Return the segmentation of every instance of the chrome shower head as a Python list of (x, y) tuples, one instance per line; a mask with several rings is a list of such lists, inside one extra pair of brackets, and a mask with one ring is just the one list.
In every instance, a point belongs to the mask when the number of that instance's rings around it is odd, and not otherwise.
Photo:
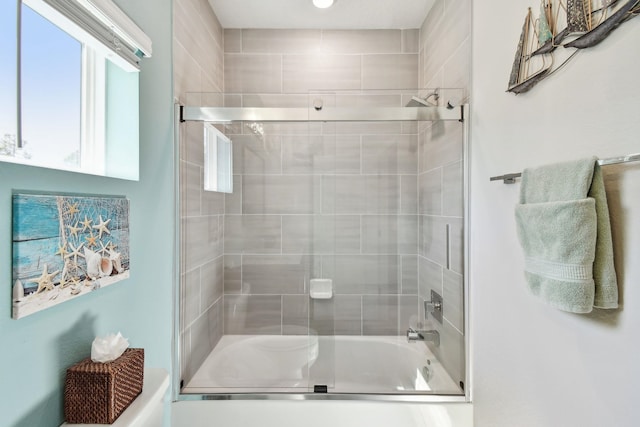
[[(438, 87), (435, 90), (427, 95), (423, 99), (417, 96), (413, 96), (410, 101), (406, 105), (406, 107), (433, 107), (437, 106), (440, 97)], [(429, 98), (433, 97), (435, 103), (429, 102)]]
[(431, 107), (434, 106), (425, 100), (427, 99), (420, 98), (416, 96), (413, 96), (410, 101), (406, 104), (406, 107)]

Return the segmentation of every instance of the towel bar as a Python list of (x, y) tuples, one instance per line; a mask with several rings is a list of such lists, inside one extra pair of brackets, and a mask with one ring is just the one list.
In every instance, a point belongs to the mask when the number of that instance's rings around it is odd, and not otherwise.
[[(623, 163), (638, 161), (640, 161), (640, 153), (629, 154), (629, 155), (598, 160), (599, 165), (603, 166), (607, 165)], [(517, 178), (521, 177), (522, 173), (511, 173), (502, 175), (490, 177), (490, 181), (495, 181), (502, 180), (504, 184), (514, 184)]]

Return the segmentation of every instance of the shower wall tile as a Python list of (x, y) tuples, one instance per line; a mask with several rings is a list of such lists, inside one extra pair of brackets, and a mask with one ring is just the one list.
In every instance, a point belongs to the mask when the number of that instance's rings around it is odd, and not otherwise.
[(417, 160), (418, 140), (416, 135), (367, 135), (362, 137), (362, 173), (367, 174), (373, 173), (382, 174), (417, 174)]
[[(179, 125), (180, 145), (180, 173), (181, 181), (180, 196), (183, 201), (180, 214), (182, 236), (180, 258), (181, 278), (181, 288), (184, 292), (184, 300), (182, 304), (180, 346), (183, 351), (182, 379), (189, 381), (191, 376), (218, 341), (222, 333), (222, 310), (220, 297), (223, 285), (222, 262), (223, 244), (222, 240), (223, 230), (220, 216), (224, 211), (224, 197), (221, 193), (205, 192), (202, 187), (204, 152), (202, 147), (203, 125), (197, 122), (186, 122)], [(206, 0), (175, 0), (173, 17), (173, 65), (174, 97), (187, 105), (221, 105), (221, 98), (202, 93), (223, 90), (223, 30)]]
[(283, 335), (307, 335), (309, 332), (309, 295), (282, 295), (282, 319)]
[(450, 218), (446, 220), (450, 225), (450, 268), (451, 270), (460, 274), (464, 274), (464, 230), (462, 218)]
[(444, 165), (462, 160), (462, 145), (463, 137), (461, 124), (457, 122), (436, 122), (429, 128), (425, 132), (422, 136), (424, 142), (421, 146), (419, 171), (424, 172)]
[(300, 136), (317, 135), (322, 135), (322, 123), (317, 122), (297, 123), (292, 122), (288, 123), (268, 123), (266, 122), (262, 124), (266, 135), (274, 135), (276, 134), (281, 136), (294, 135)]
[(310, 303), (309, 324), (310, 332), (319, 335), (335, 335), (335, 305), (333, 299), (327, 299), (323, 300), (319, 299), (311, 299)]
[(242, 293), (242, 255), (230, 255), (224, 254), (224, 294), (238, 294)]
[(399, 257), (395, 255), (336, 255), (322, 256), (322, 271), (324, 277), (333, 279), (334, 289), (335, 294), (348, 294), (352, 295), (359, 294), (397, 294), (400, 290), (400, 272)]
[(242, 175), (233, 175), (233, 192), (224, 194), (224, 204), (225, 214), (242, 214)]
[[(225, 332), (251, 333), (263, 323), (244, 318), (253, 310), (246, 309), (249, 299), (236, 306), (240, 291), (251, 298), (270, 297), (273, 291), (272, 307), (274, 315), (265, 322), (267, 327), (277, 332), (279, 323), (284, 334), (306, 333), (310, 315), (319, 333), (360, 335), (363, 331), (362, 295), (395, 297), (394, 333), (417, 311), (418, 267), (417, 246), (424, 241), (418, 233), (418, 164), (426, 150), (418, 148), (418, 125), (398, 122), (360, 123), (263, 123), (266, 143), (245, 142), (255, 138), (246, 127), (235, 126), (227, 131), (234, 134), (235, 158), (234, 194), (223, 196), (226, 218), (239, 214), (268, 218), (276, 227), (278, 219), (282, 221), (282, 253), (300, 255), (232, 255), (233, 239), (246, 232), (248, 237), (242, 250), (276, 250), (277, 229), (264, 225), (245, 229), (231, 219), (225, 220)], [(403, 106), (402, 96), (397, 93), (330, 95), (324, 93), (308, 94), (309, 90), (320, 90), (407, 87), (407, 97), (413, 94), (418, 83), (419, 30), (350, 31), (286, 30), (252, 30), (224, 30), (226, 92), (244, 93), (233, 105), (264, 107), (308, 107), (314, 97), (322, 98), (326, 106)], [(310, 301), (306, 281), (311, 277), (332, 277), (337, 293), (331, 301)], [(201, 128), (193, 140), (201, 147)], [(235, 317), (229, 315), (231, 304), (235, 306)], [(411, 254), (398, 256), (397, 249)], [(311, 258), (308, 253), (325, 254)], [(393, 255), (381, 255), (388, 250)]]
[(225, 215), (224, 220), (224, 247), (225, 254), (244, 254), (242, 253), (255, 254), (280, 253), (282, 244), (281, 237), (282, 232), (281, 227), (281, 217), (273, 215)]
[[(366, 92), (358, 94), (343, 94), (339, 93), (334, 95), (330, 94), (330, 99), (335, 101), (335, 107), (346, 107), (350, 108), (365, 107), (403, 107), (401, 95), (397, 94), (395, 90), (390, 93), (385, 93), (379, 94)], [(321, 94), (322, 99), (326, 99), (327, 94)]]
[(283, 55), (282, 60), (282, 90), (286, 93), (296, 93), (307, 92), (311, 90), (339, 90), (360, 89), (361, 83), (361, 56), (349, 55)]
[(419, 234), (419, 254), (428, 259), (443, 266), (446, 265), (446, 223), (453, 219), (436, 216), (420, 216), (419, 225), (420, 229)]
[(356, 174), (360, 173), (360, 137), (355, 135), (338, 135), (316, 136), (304, 135), (306, 136), (286, 136), (282, 138), (282, 168), (284, 174), (318, 174), (323, 173)]
[(209, 332), (208, 315), (202, 315), (190, 326), (190, 341), (191, 345), (190, 352), (190, 372), (193, 374), (206, 358), (213, 348), (209, 339)]
[[(242, 94), (242, 106), (246, 107), (277, 108), (308, 108), (310, 105), (310, 96), (307, 94)], [(311, 123), (301, 123), (301, 125), (307, 126)]]
[(365, 176), (324, 176), (322, 180), (322, 213), (348, 214), (394, 214), (400, 212), (400, 177), (396, 175), (369, 175)]
[(418, 213), (418, 194), (417, 187), (418, 189), (417, 175), (403, 175), (400, 177), (401, 181), (400, 204), (400, 214), (414, 214)]
[[(243, 95), (239, 94), (233, 94), (228, 92), (224, 92), (222, 106), (229, 107), (241, 107), (242, 103)], [(223, 133), (227, 135), (237, 133), (232, 130), (237, 127), (237, 123), (225, 124)]]
[(330, 215), (284, 215), (282, 219), (282, 252), (286, 254), (358, 253), (360, 252), (360, 216), (342, 215), (338, 216)]
[(334, 128), (334, 133), (338, 135), (394, 135), (402, 133), (402, 126), (401, 122), (337, 122), (333, 124)]
[(190, 365), (197, 369), (210, 353), (218, 342), (222, 335), (222, 326), (223, 322), (222, 315), (222, 310), (220, 304), (214, 304), (201, 316), (195, 321), (191, 327), (191, 335), (190, 340), (191, 344)]
[(212, 306), (208, 311), (209, 333), (209, 338), (213, 349), (218, 343), (223, 334), (223, 299), (219, 299)]
[(470, 63), (471, 59), (471, 39), (469, 37), (460, 45), (452, 56), (448, 58), (443, 67), (443, 76), (444, 78), (443, 87), (458, 88), (463, 88), (462, 99), (468, 99), (469, 93), (468, 89), (470, 80), (470, 72), (471, 68)]
[(184, 147), (184, 160), (188, 161), (189, 163), (203, 167), (204, 163), (203, 136), (203, 124), (199, 122), (187, 122), (183, 124), (185, 128), (185, 134), (186, 138), (181, 142)]
[[(205, 191), (202, 184), (200, 185), (201, 203), (201, 211), (203, 215), (220, 215), (224, 214), (225, 206), (225, 193), (218, 192), (212, 191)], [(203, 172), (201, 168), (201, 175)]]
[(182, 216), (195, 216), (201, 214), (201, 170), (200, 166), (194, 165), (187, 162), (181, 161), (180, 164), (183, 207)]
[(442, 215), (442, 169), (438, 168), (421, 174), (418, 177), (418, 185), (420, 190), (419, 195), (419, 213), (425, 215)]
[(362, 297), (358, 295), (335, 295), (333, 299), (334, 303), (334, 316), (335, 320), (334, 327), (334, 331), (335, 335), (362, 335)]
[(362, 297), (363, 299), (363, 335), (395, 335), (404, 334), (410, 324), (412, 318), (415, 319), (418, 315), (418, 305), (416, 296), (378, 295), (372, 296), (366, 295)]
[(469, 38), (471, 27), (471, 0), (454, 0), (446, 3), (446, 12), (442, 24), (446, 30), (442, 36), (442, 41), (447, 48), (449, 52), (453, 52)]
[(205, 312), (209, 308), (223, 295), (224, 265), (223, 266), (224, 257), (221, 256), (216, 259), (204, 265), (200, 268), (201, 274), (201, 281), (200, 290), (201, 294), (200, 298), (201, 312)]
[(419, 29), (406, 29), (402, 31), (402, 53), (419, 53)]
[(317, 270), (314, 266), (314, 258), (310, 256), (296, 255), (244, 255), (242, 262), (242, 294), (304, 294), (308, 288), (308, 280)]
[(260, 92), (267, 93), (278, 93), (282, 91), (282, 63), (280, 55), (256, 55), (234, 54), (224, 54), (224, 70), (225, 92), (253, 93)]
[[(444, 283), (436, 285), (443, 290), (445, 320), (443, 325), (432, 321), (428, 321), (441, 332), (441, 346), (432, 349), (456, 383), (465, 379), (465, 355), (464, 338), (462, 334), (464, 306), (463, 295), (463, 267), (462, 152), (462, 127), (458, 122), (435, 123), (421, 133), (419, 167), (420, 172), (443, 168), (443, 192), (442, 217), (425, 217), (421, 227), (421, 253), (430, 258), (433, 263), (421, 258), (420, 270), (421, 296), (427, 298), (424, 272), (431, 270), (442, 273)], [(465, 101), (469, 95), (470, 65), (470, 10), (471, 0), (437, 0), (420, 30), (420, 53), (424, 61), (420, 64), (421, 82), (427, 87), (458, 87), (462, 89), (459, 95), (442, 94), (444, 99), (454, 95)], [(450, 224), (450, 248), (446, 247), (443, 230)], [(445, 269), (447, 249), (450, 255), (450, 270)]]
[(457, 162), (452, 164), (448, 165), (443, 168), (443, 186), (442, 190), (443, 194), (442, 200), (443, 202), (442, 214), (445, 216), (450, 216), (463, 217), (463, 173), (462, 162)]
[(277, 295), (225, 295), (224, 300), (224, 334), (261, 335), (280, 335), (282, 331), (281, 320), (282, 322), (282, 309), (281, 296)]
[[(465, 344), (464, 336), (452, 326), (449, 322), (445, 321), (440, 329), (440, 347), (436, 349), (432, 348), (436, 356), (457, 385), (460, 381), (465, 382)], [(450, 390), (450, 392), (459, 392), (459, 390)]]
[(242, 184), (243, 200), (242, 213), (247, 214), (307, 214), (319, 211), (320, 205), (320, 177), (291, 175), (285, 176), (268, 176), (244, 175)]
[(421, 321), (420, 312), (420, 301), (418, 295), (400, 295), (398, 304), (399, 310), (399, 320), (398, 331), (399, 335), (406, 335), (406, 332), (411, 325), (415, 325)]
[(254, 135), (239, 135), (233, 138), (233, 170), (234, 174), (282, 174), (282, 158), (281, 139), (277, 136), (268, 136), (258, 137)]
[(338, 135), (397, 135), (402, 133), (402, 122), (338, 122), (334, 124), (335, 128), (334, 132)]
[(369, 254), (417, 254), (417, 249), (418, 237), (416, 231), (418, 228), (418, 215), (362, 215), (362, 253)]
[[(420, 132), (418, 132), (419, 124), (418, 122), (412, 122), (402, 121), (401, 124), (402, 134), (407, 134), (416, 135)], [(401, 105), (406, 105), (406, 103), (405, 103)]]
[(242, 29), (242, 51), (245, 53), (269, 53), (306, 54), (318, 52), (322, 38), (322, 34), (321, 30), (311, 29), (290, 29), (282, 30), (260, 29)]
[(441, 295), (443, 295), (443, 270), (442, 266), (423, 257), (418, 257), (419, 292), (418, 292), (422, 299), (430, 300), (430, 291), (433, 290), (437, 292)]
[(390, 29), (392, 30), (324, 30), (322, 33), (322, 53), (355, 54), (390, 53), (400, 53), (402, 50), (402, 35), (401, 30)]
[(428, 40), (433, 38), (438, 33), (442, 31), (442, 23), (445, 12), (445, 0), (436, 0), (421, 27), (420, 32), (420, 49), (425, 49), (425, 46)]
[(418, 87), (418, 56), (415, 54), (381, 54), (377, 55), (362, 55), (362, 89), (410, 89)]
[(242, 50), (242, 29), (224, 29), (224, 53), (240, 53)]
[(179, 94), (178, 98), (184, 101), (184, 95), (188, 92), (196, 92), (200, 89), (201, 81), (201, 70), (198, 63), (190, 53), (189, 53), (187, 48), (179, 42), (174, 40), (173, 47), (174, 61), (183, 65), (183, 66), (174, 68), (174, 89), (176, 94)]
[(414, 295), (418, 295), (418, 255), (403, 255), (401, 258), (401, 293), (405, 295), (409, 294)]
[(183, 326), (191, 325), (196, 318), (200, 315), (200, 269), (197, 268), (184, 274), (182, 282), (184, 291), (183, 296), (183, 310), (182, 314), (183, 320)]
[(208, 216), (206, 217), (196, 217), (184, 218), (185, 228), (185, 234), (183, 237), (187, 243), (185, 246), (185, 267), (187, 271), (201, 265), (218, 257), (223, 254), (222, 227), (218, 216)]
[(207, 30), (220, 45), (222, 48), (223, 44), (224, 34), (224, 29), (218, 19), (215, 13), (209, 4), (208, 0), (197, 0), (197, 3), (199, 3), (200, 13), (202, 18), (205, 23), (205, 26)]
[(191, 366), (190, 334), (190, 328), (185, 328), (187, 329), (180, 333), (179, 343), (180, 347), (180, 379), (186, 384), (191, 380), (193, 373), (197, 368)]
[(203, 70), (212, 65), (215, 66), (214, 61), (214, 55), (207, 55), (208, 50), (204, 46), (209, 47), (216, 43), (216, 40), (209, 31), (206, 31), (206, 26), (200, 16), (200, 10), (187, 2), (176, 2), (174, 18), (174, 23), (175, 41), (187, 48), (189, 52), (201, 65)]
[(460, 332), (464, 332), (464, 319), (463, 278), (461, 275), (445, 269), (443, 279), (443, 315), (451, 324), (455, 328)]

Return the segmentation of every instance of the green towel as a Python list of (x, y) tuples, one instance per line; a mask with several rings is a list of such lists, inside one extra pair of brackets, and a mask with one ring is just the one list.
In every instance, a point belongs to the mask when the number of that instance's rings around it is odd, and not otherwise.
[(525, 274), (530, 291), (552, 306), (565, 311), (580, 313), (592, 312), (593, 307), (611, 309), (618, 307), (618, 291), (613, 259), (613, 249), (606, 196), (600, 167), (596, 157), (586, 159), (527, 169), (523, 171), (520, 195), (520, 204), (516, 206), (516, 219), (518, 236), (525, 255)]

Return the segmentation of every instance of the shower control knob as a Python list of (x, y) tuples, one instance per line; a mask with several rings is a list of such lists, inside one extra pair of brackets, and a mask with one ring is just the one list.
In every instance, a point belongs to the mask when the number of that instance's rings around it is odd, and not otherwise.
[(319, 98), (316, 98), (313, 102), (313, 106), (316, 111), (318, 111), (322, 110), (323, 106), (323, 100)]

